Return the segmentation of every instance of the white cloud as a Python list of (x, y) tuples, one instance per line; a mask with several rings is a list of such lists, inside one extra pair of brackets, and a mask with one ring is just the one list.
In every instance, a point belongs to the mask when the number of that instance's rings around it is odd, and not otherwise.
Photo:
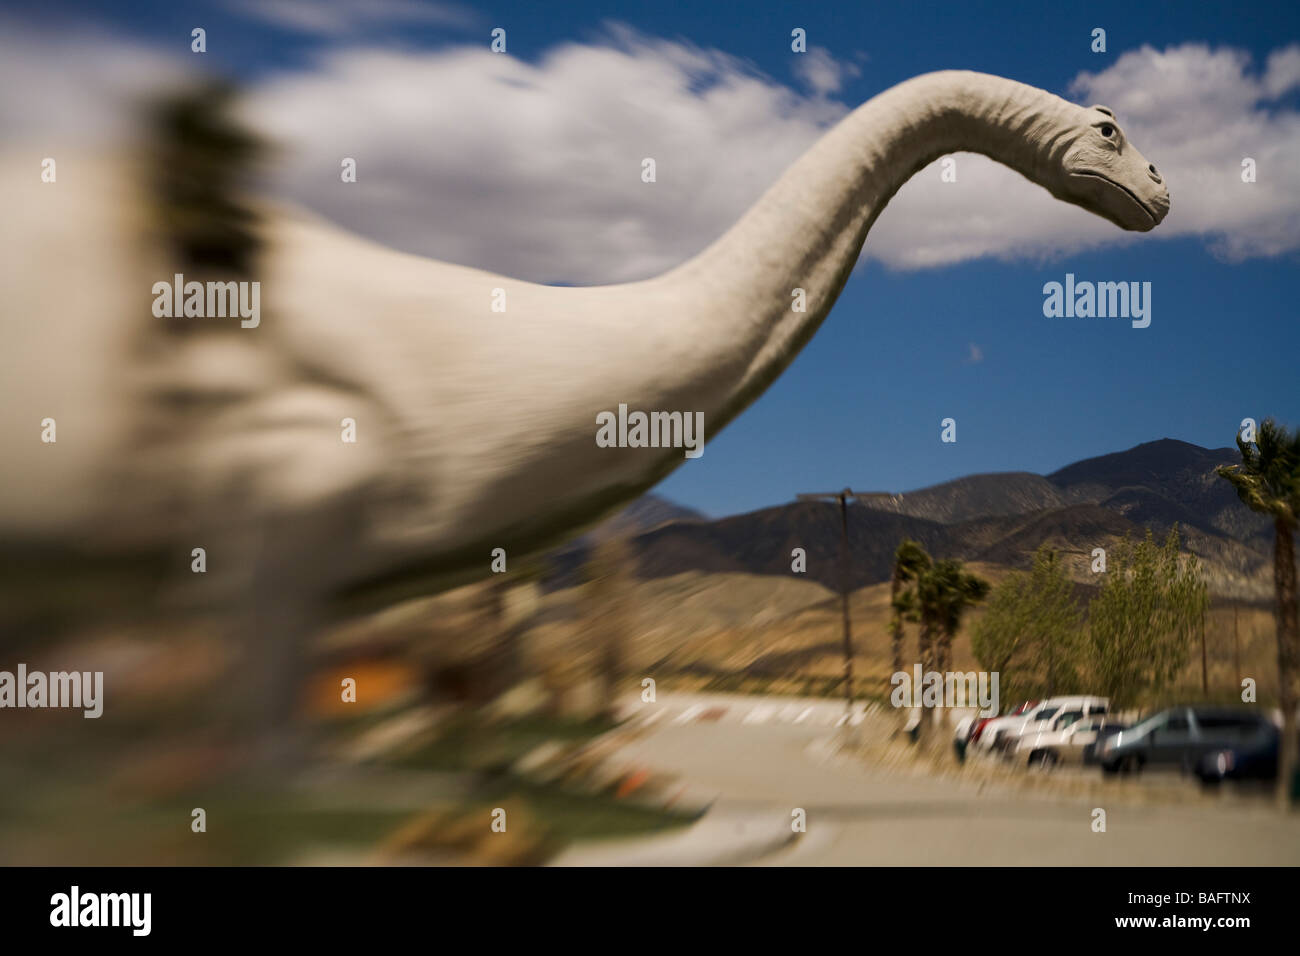
[(1275, 51), (1269, 56), (1263, 83), (1266, 95), (1271, 98), (1277, 98), (1300, 86), (1300, 45), (1294, 45), (1284, 49)]
[[(615, 29), (608, 43), (556, 47), (534, 66), (475, 47), (430, 54), (345, 50), (320, 61), (317, 71), (280, 78), (257, 93), (255, 115), (301, 147), (286, 187), (297, 198), (364, 233), (414, 251), (542, 281), (605, 282), (648, 276), (686, 259), (721, 234), (802, 151), (848, 110), (823, 96), (840, 80), (818, 53), (804, 54), (810, 97), (785, 88), (728, 55)], [(1069, 89), (1078, 100), (1111, 105), (1135, 144), (1163, 171), (1174, 199), (1171, 215), (1146, 241), (1189, 235), (1204, 237), (1224, 257), (1272, 255), (1300, 248), (1300, 116), (1264, 102), (1295, 86), (1300, 73), (1300, 47), (1275, 52), (1260, 76), (1241, 52), (1187, 45), (1162, 52), (1147, 48), (1125, 54), (1105, 72), (1079, 75)], [(898, 268), (932, 267), (983, 257), (1045, 259), (1089, 247), (1136, 241), (1103, 220), (1055, 200), (1016, 173), (979, 155), (961, 154), (956, 183), (941, 183), (937, 164), (921, 171), (895, 198), (874, 229), (864, 254)], [(330, 181), (343, 155), (356, 155), (363, 170), (357, 193), (345, 194)], [(1240, 182), (1241, 159), (1256, 158), (1261, 175), (1254, 185)], [(658, 183), (640, 183), (640, 160), (649, 155), (657, 161)]]
[[(606, 45), (568, 44), (552, 49), (535, 65), (489, 51), (486, 44), (433, 53), (354, 49), (326, 54), (311, 73), (285, 75), (254, 91), (247, 110), (252, 121), (285, 141), (285, 165), (280, 183), (287, 194), (362, 233), (412, 251), (539, 281), (604, 282), (642, 278), (669, 268), (710, 243), (846, 109), (841, 104), (802, 97), (728, 55), (615, 30)], [(338, 172), (342, 156), (357, 159), (358, 183), (341, 185)], [(655, 159), (657, 182), (642, 183), (642, 160)]]
[(250, 19), (257, 20), (291, 31), (319, 36), (344, 37), (365, 29), (384, 25), (420, 23), (464, 28), (474, 25), (479, 19), (473, 12), (456, 4), (415, 0), (230, 0), (228, 6), (233, 12)]
[(854, 63), (842, 63), (835, 60), (827, 49), (820, 47), (811, 47), (805, 53), (796, 55), (793, 69), (796, 75), (817, 95), (824, 95), (839, 92), (846, 76), (857, 77), (861, 71)]
[[(486, 42), (434, 51), (336, 47), (307, 68), (270, 76), (250, 91), (246, 115), (282, 143), (277, 190), (363, 234), (402, 249), (538, 281), (588, 283), (621, 281), (652, 275), (683, 261), (722, 234), (801, 153), (848, 110), (825, 96), (831, 74), (810, 81), (812, 95), (791, 90), (732, 55), (613, 28), (597, 43), (557, 45), (534, 64), (488, 52)], [(897, 268), (924, 268), (985, 257), (1045, 259), (1089, 247), (1196, 235), (1226, 259), (1293, 253), (1300, 243), (1300, 114), (1280, 98), (1300, 87), (1300, 45), (1272, 51), (1261, 71), (1241, 51), (1190, 44), (1159, 51), (1147, 47), (1125, 54), (1104, 72), (1080, 74), (1068, 88), (1072, 98), (1112, 106), (1133, 141), (1171, 184), (1172, 212), (1157, 231), (1137, 238), (1050, 195), (984, 156), (959, 154), (957, 183), (942, 183), (935, 163), (902, 188), (875, 226), (864, 254)], [(165, 88), (180, 71), (176, 60), (139, 44), (100, 34), (56, 35), (0, 30), (0, 125), (10, 136), (40, 125), (82, 134), (108, 124), (108, 104), (144, 87)], [(358, 160), (358, 183), (342, 185), (338, 165), (344, 156)], [(645, 184), (640, 177), (644, 157), (656, 159), (657, 183)], [(1257, 162), (1258, 182), (1241, 183), (1242, 158)]]

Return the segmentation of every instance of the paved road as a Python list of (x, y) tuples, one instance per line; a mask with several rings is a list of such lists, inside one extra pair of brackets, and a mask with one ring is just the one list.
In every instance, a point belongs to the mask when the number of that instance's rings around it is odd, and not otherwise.
[[(1267, 801), (1231, 801), (1165, 806), (1025, 792), (1012, 788), (980, 789), (979, 784), (908, 773), (826, 755), (823, 743), (843, 719), (844, 705), (823, 700), (794, 702), (730, 695), (660, 694), (657, 703), (629, 705), (648, 732), (625, 748), (621, 756), (680, 775), (692, 788), (718, 796), (714, 812), (790, 821), (795, 807), (806, 811), (807, 831), (787, 848), (763, 861), (766, 865), (1207, 865), (1300, 865), (1300, 816), (1282, 818)], [(1092, 831), (1094, 807), (1106, 809), (1106, 833)], [(869, 716), (858, 732), (871, 732), (873, 721)]]

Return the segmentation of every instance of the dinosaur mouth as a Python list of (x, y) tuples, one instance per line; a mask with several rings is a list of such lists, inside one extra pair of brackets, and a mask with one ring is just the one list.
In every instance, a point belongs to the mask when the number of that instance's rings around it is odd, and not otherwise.
[(1153, 227), (1160, 222), (1160, 217), (1147, 206), (1131, 189), (1100, 174), (1084, 172), (1075, 172), (1073, 176), (1092, 178), (1103, 182), (1127, 195), (1132, 201), (1150, 220)]

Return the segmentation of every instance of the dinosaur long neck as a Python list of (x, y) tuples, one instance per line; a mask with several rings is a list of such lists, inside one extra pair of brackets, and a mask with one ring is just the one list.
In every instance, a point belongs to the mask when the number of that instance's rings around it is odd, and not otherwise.
[[(702, 349), (701, 364), (682, 373), (709, 377), (715, 391), (706, 431), (713, 433), (747, 406), (790, 362), (828, 314), (856, 262), (870, 228), (896, 191), (915, 173), (940, 156), (957, 151), (981, 152), (1042, 184), (1065, 145), (1068, 110), (1078, 108), (1043, 90), (987, 74), (952, 71), (922, 75), (874, 97), (831, 130), (785, 173), (731, 230), (693, 259), (660, 278), (685, 302), (694, 297), (700, 307), (700, 333), (712, 345)], [(794, 289), (804, 289), (807, 311), (795, 312)]]

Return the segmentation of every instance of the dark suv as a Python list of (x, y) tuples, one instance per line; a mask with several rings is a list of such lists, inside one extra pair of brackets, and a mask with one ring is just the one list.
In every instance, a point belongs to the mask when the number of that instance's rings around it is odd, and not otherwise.
[(1277, 733), (1268, 717), (1257, 711), (1227, 708), (1192, 706), (1167, 709), (1097, 743), (1095, 757), (1106, 773), (1139, 771), (1145, 767), (1175, 768), (1185, 773), (1194, 772), (1208, 754), (1258, 743)]

